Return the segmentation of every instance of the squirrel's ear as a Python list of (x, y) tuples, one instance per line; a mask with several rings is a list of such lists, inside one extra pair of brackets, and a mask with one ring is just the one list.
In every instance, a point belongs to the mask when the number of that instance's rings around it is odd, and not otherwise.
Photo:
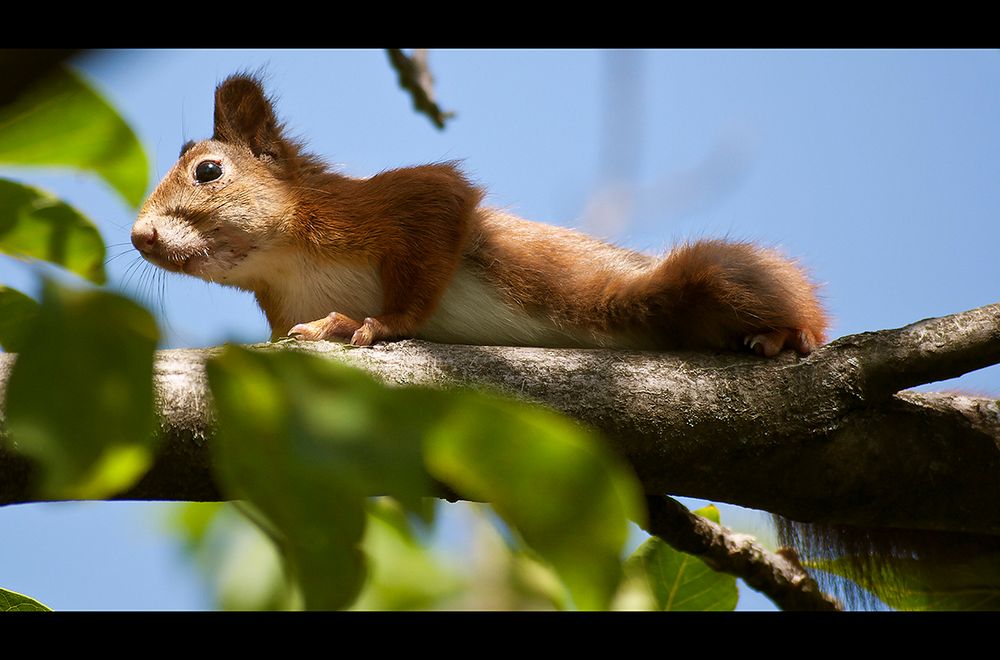
[(247, 144), (256, 157), (265, 154), (279, 156), (281, 140), (281, 127), (276, 118), (271, 101), (266, 96), (259, 80), (248, 75), (238, 74), (229, 77), (217, 87), (215, 96), (214, 129), (213, 139), (224, 142)]

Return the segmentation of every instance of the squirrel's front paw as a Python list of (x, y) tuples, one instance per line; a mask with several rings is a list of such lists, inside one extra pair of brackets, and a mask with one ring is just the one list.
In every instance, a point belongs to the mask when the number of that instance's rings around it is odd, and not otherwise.
[(286, 335), (296, 339), (312, 341), (324, 340), (349, 341), (362, 324), (342, 314), (334, 312), (327, 316), (311, 322), (298, 324), (292, 327)]
[(351, 344), (359, 347), (370, 346), (380, 340), (385, 339), (389, 336), (389, 332), (383, 323), (376, 318), (368, 317), (353, 334), (351, 338)]

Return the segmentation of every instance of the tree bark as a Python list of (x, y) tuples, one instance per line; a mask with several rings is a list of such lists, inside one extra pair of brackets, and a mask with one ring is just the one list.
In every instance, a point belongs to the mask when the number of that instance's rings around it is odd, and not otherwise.
[[(302, 350), (362, 368), (389, 384), (419, 384), (437, 387), (488, 387), (514, 397), (540, 403), (597, 428), (634, 467), (648, 495), (670, 493), (766, 510), (794, 520), (831, 524), (1000, 534), (1000, 400), (963, 395), (897, 392), (902, 388), (954, 376), (1000, 362), (1000, 303), (950, 316), (925, 320), (906, 327), (844, 337), (803, 358), (787, 352), (774, 359), (732, 354), (648, 352), (443, 345), (411, 340), (358, 349), (328, 342), (283, 342), (257, 345), (257, 350)], [(159, 351), (155, 375), (164, 444), (154, 469), (123, 499), (214, 500), (220, 497), (212, 479), (208, 449), (214, 423), (203, 363), (218, 349)], [(27, 488), (33, 466), (21, 457), (0, 449), (0, 504), (34, 501)], [(0, 396), (16, 356), (0, 353)]]

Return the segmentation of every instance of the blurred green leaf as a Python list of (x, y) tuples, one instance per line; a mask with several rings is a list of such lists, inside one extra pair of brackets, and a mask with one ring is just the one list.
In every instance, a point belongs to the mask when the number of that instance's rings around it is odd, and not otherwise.
[(182, 502), (172, 507), (166, 522), (168, 529), (174, 532), (181, 540), (186, 551), (196, 553), (201, 549), (213, 524), (227, 504), (222, 502)]
[(129, 126), (108, 102), (78, 75), (65, 69), (59, 69), (8, 105), (0, 107), (0, 163), (37, 166), (62, 166), (94, 172), (105, 180), (133, 207), (138, 206), (144, 195), (148, 180), (148, 161), (140, 142)]
[(413, 536), (403, 510), (390, 498), (369, 500), (367, 524), (362, 546), (371, 566), (369, 579), (352, 610), (411, 610), (430, 609), (447, 597), (457, 594), (465, 587), (465, 582), (459, 575), (443, 566), (431, 550), (421, 545)]
[(0, 285), (0, 347), (9, 352), (15, 352), (19, 351), (24, 342), (27, 335), (29, 325), (38, 314), (39, 305), (34, 299), (16, 290)]
[[(241, 424), (245, 429), (257, 425), (277, 435), (288, 433), (292, 445), (285, 447), (268, 447), (268, 451), (288, 451), (288, 459), (302, 460), (302, 466), (341, 484), (347, 490), (366, 496), (387, 494), (397, 498), (412, 511), (423, 510), (421, 499), (430, 491), (429, 479), (422, 467), (421, 436), (423, 428), (433, 420), (433, 411), (425, 406), (423, 393), (401, 398), (365, 373), (331, 361), (304, 354), (289, 352), (265, 354), (228, 346), (221, 356), (211, 362), (210, 383), (240, 394), (243, 398), (231, 400), (234, 410), (241, 410)], [(227, 376), (239, 376), (237, 380), (225, 380)], [(213, 370), (219, 379), (211, 381)]]
[(153, 356), (159, 334), (151, 314), (128, 299), (107, 292), (61, 289), (50, 282), (45, 285), (38, 315), (30, 326), (7, 386), (7, 429), (17, 451), (37, 459), (44, 468), (41, 487), (44, 495), (72, 499), (103, 499), (133, 484), (149, 467), (154, 436), (153, 395)]
[(419, 440), (429, 414), (418, 399), (401, 401), (368, 376), (339, 364), (298, 353), (261, 354), (230, 346), (208, 365), (209, 381), (218, 406), (219, 430), (216, 445), (223, 482), (233, 493), (250, 500), (284, 536), (284, 548), (300, 580), (306, 604), (310, 609), (335, 609), (350, 605), (362, 586), (366, 568), (359, 547), (363, 533), (365, 499), (370, 495), (391, 494), (415, 512), (421, 509), (421, 497), (431, 491), (422, 463)]
[(807, 565), (854, 581), (894, 609), (917, 611), (935, 610), (954, 611), (1000, 611), (1000, 555), (991, 553), (960, 560), (926, 560), (893, 558), (876, 572), (864, 571), (859, 575), (856, 569), (858, 563), (847, 558), (809, 561)]
[(16, 257), (44, 260), (60, 266), (96, 284), (104, 284), (106, 280), (104, 267), (105, 249), (102, 237), (92, 222), (72, 207), (43, 191), (0, 178), (0, 252)]
[(46, 612), (51, 611), (51, 609), (33, 599), (18, 593), (0, 588), (0, 612), (25, 611), (42, 611)]
[(218, 609), (243, 611), (274, 610), (298, 610), (302, 608), (301, 599), (288, 580), (282, 560), (273, 540), (246, 516), (247, 502), (186, 502), (173, 505), (165, 521), (168, 531), (172, 531), (181, 543), (181, 549), (202, 574)]
[[(738, 591), (735, 577), (715, 571), (697, 557), (675, 550), (657, 537), (651, 537), (639, 547), (626, 562), (626, 570), (630, 575), (637, 576), (644, 580), (652, 595), (657, 609), (665, 611), (730, 611), (735, 608), (738, 598)], [(719, 522), (718, 509), (712, 505), (694, 512), (715, 522)]]
[(441, 550), (449, 568), (453, 567), (467, 577), (466, 590), (444, 604), (444, 608), (455, 609), (525, 611), (565, 610), (571, 607), (569, 592), (549, 562), (542, 561), (535, 552), (521, 544), (511, 544), (511, 531), (488, 504), (461, 501), (453, 503), (441, 502), (440, 509), (450, 511), (443, 516), (450, 517), (452, 526), (457, 525), (461, 531), (450, 530), (451, 542)]
[(288, 572), (288, 564), (273, 539), (262, 531), (260, 527), (245, 516), (245, 508), (233, 506), (225, 509), (220, 517), (222, 531), (229, 532), (217, 536), (204, 554), (206, 575), (213, 585), (219, 609), (233, 611), (302, 611), (304, 599)]
[(215, 445), (223, 484), (233, 496), (249, 499), (273, 527), (299, 581), (308, 608), (329, 609), (348, 606), (360, 591), (366, 571), (360, 548), (366, 497), (390, 494), (410, 512), (422, 512), (421, 497), (432, 491), (424, 461), (434, 476), (466, 497), (491, 501), (534, 551), (555, 567), (581, 609), (606, 607), (621, 575), (620, 553), (628, 533), (628, 520), (642, 515), (642, 503), (634, 476), (589, 433), (556, 414), (470, 392), (448, 392), (415, 388), (386, 388), (364, 373), (315, 356), (291, 352), (257, 353), (230, 346), (208, 364), (209, 381), (217, 404), (219, 427)]
[(503, 519), (515, 528), (529, 546), (554, 567), (580, 609), (604, 609), (609, 605), (621, 577), (620, 553), (628, 535), (628, 520), (641, 520), (644, 511), (637, 481), (620, 460), (607, 451), (594, 434), (549, 411), (469, 393), (452, 405), (431, 432), (426, 444), (426, 463), (434, 476), (467, 498), (490, 502)]

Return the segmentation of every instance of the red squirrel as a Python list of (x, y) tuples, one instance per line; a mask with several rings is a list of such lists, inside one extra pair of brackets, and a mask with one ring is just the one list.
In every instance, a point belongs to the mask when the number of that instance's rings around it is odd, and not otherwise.
[(828, 323), (813, 284), (795, 263), (770, 250), (744, 242), (705, 240), (679, 245), (661, 259), (611, 245), (571, 230), (533, 222), (481, 205), (484, 193), (451, 162), (390, 170), (362, 180), (336, 173), (285, 133), (258, 78), (235, 74), (216, 87), (213, 138), (183, 145), (180, 158), (144, 204), (131, 232), (132, 243), (146, 259), (161, 267), (253, 292), (271, 327), (273, 340), (286, 336), (344, 341), (367, 347), (378, 341), (411, 338), (450, 343), (552, 347), (611, 347), (641, 349), (748, 349), (770, 358), (786, 347), (806, 355), (824, 341)]

